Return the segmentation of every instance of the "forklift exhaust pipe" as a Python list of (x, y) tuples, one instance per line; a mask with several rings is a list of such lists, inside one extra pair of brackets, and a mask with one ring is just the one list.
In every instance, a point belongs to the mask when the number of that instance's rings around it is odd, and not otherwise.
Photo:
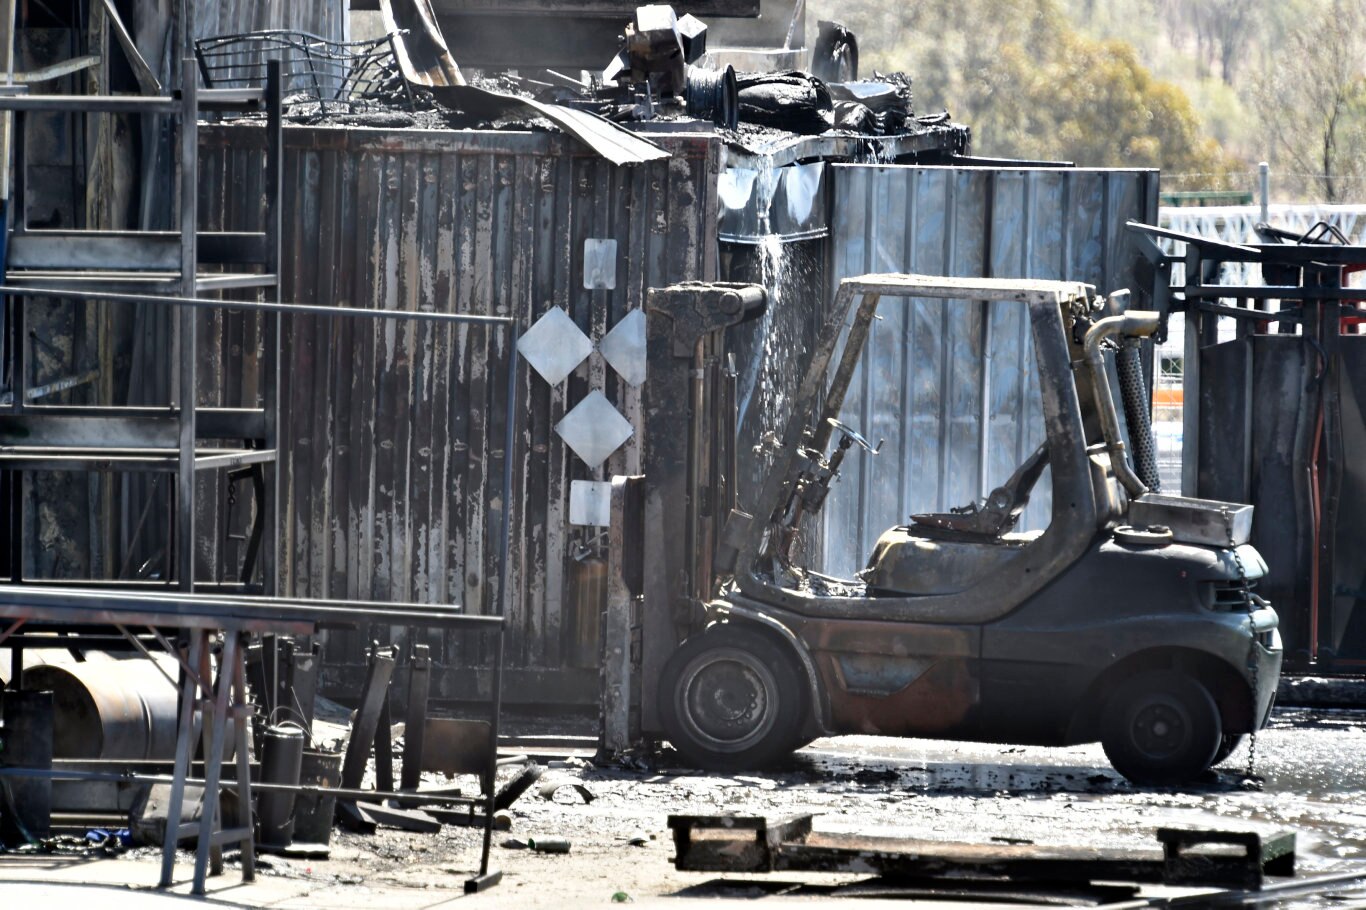
[(1140, 341), (1136, 338), (1124, 338), (1115, 357), (1116, 370), (1119, 379), (1120, 397), (1124, 418), (1129, 431), (1129, 443), (1135, 472), (1152, 492), (1161, 492), (1161, 480), (1158, 469), (1156, 444), (1150, 416), (1150, 402), (1144, 377)]
[(1100, 344), (1107, 338), (1118, 335), (1129, 337), (1144, 337), (1152, 334), (1159, 327), (1159, 313), (1147, 311), (1131, 311), (1126, 313), (1101, 319), (1088, 330), (1084, 339), (1085, 358), (1091, 373), (1103, 432), (1113, 471), (1133, 499), (1149, 492), (1149, 488), (1135, 473), (1129, 464)]

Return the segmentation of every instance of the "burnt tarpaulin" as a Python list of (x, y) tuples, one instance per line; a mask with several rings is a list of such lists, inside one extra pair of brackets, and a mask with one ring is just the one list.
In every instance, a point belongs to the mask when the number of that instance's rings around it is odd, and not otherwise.
[(778, 73), (742, 73), (737, 75), (740, 120), (796, 133), (811, 134), (824, 132), (833, 126), (833, 103), (829, 89), (825, 83), (807, 73), (796, 71)]
[(828, 88), (833, 104), (832, 120), (837, 129), (876, 135), (898, 134), (910, 124), (914, 126), (913, 98), (910, 78), (902, 74), (891, 74), (872, 81), (860, 81), (828, 84)]

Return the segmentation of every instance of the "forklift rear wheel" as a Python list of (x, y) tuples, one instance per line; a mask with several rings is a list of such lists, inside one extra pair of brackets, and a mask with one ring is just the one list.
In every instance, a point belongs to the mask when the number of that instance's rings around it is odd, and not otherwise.
[(660, 682), (660, 716), (668, 740), (687, 761), (704, 769), (720, 771), (746, 770), (768, 764), (791, 752), (799, 741), (804, 703), (804, 682), (799, 669), (784, 648), (759, 632), (726, 622), (688, 639), (666, 663)]
[(1210, 768), (1223, 739), (1219, 710), (1212, 696), (1199, 681), (1176, 671), (1153, 671), (1134, 676), (1122, 682), (1108, 701), (1102, 725), (1102, 745), (1112, 765), (1129, 780), (1139, 785), (1173, 785), (1190, 781)]

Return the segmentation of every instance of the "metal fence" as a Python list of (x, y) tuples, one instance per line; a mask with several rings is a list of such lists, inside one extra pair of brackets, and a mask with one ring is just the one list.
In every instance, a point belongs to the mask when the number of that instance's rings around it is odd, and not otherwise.
[[(1351, 244), (1366, 244), (1366, 205), (1308, 204), (1269, 204), (1264, 211), (1261, 206), (1162, 206), (1156, 223), (1165, 228), (1236, 244), (1261, 242), (1254, 227), (1262, 220), (1277, 228), (1302, 235), (1324, 224)], [(1172, 319), (1166, 341), (1158, 347), (1159, 369), (1156, 382), (1158, 398), (1153, 416), (1163, 490), (1180, 492), (1183, 454), (1182, 397), (1181, 381), (1185, 354), (1185, 316), (1180, 314)], [(1220, 263), (1218, 282), (1234, 284), (1258, 284), (1263, 281), (1260, 262)], [(1237, 332), (1232, 320), (1221, 320), (1217, 328), (1219, 340), (1232, 340)], [(1172, 284), (1177, 287), (1185, 281), (1185, 263), (1175, 262), (1171, 271)], [(1181, 255), (1186, 245), (1175, 240), (1160, 240), (1160, 244), (1168, 254)], [(1348, 276), (1348, 283), (1361, 287), (1366, 276)], [(1280, 301), (1265, 301), (1268, 309), (1279, 310)]]
[(277, 59), (282, 67), (286, 106), (293, 108), (306, 104), (319, 114), (360, 111), (375, 108), (386, 111), (400, 101), (413, 105), (412, 91), (399, 72), (392, 34), (366, 41), (338, 42), (300, 31), (268, 30), (196, 39), (195, 50), (200, 76), (207, 87), (238, 88), (264, 85), (268, 62)]
[[(961, 305), (915, 300), (885, 302), (869, 338), (867, 353), (846, 401), (844, 418), (872, 440), (887, 440), (879, 457), (851, 457), (825, 508), (825, 570), (842, 575), (857, 571), (882, 530), (906, 522), (913, 512), (943, 510), (978, 500), (1003, 481), (1044, 438), (1029, 326), (1022, 308), (1004, 303)], [(1093, 283), (1103, 292), (1127, 286), (1134, 257), (1123, 224), (1157, 217), (1158, 173), (1144, 170), (1002, 169), (847, 165), (833, 168), (831, 288), (845, 277), (870, 272), (915, 272), (940, 275), (1066, 279)], [(1048, 475), (1044, 475), (1021, 527), (1041, 527), (1047, 523)]]
[[(640, 305), (649, 286), (717, 277), (717, 142), (695, 137), (668, 137), (671, 160), (627, 168), (612, 167), (559, 135), (320, 128), (286, 129), (285, 298), (348, 305), (513, 315), (524, 329), (557, 305), (594, 341)], [(475, 612), (494, 602), (493, 560), (484, 503), (503, 452), (472, 443), (493, 437), (489, 381), (506, 355), (486, 333), (419, 326), (354, 326), (297, 316), (285, 326), (282, 396), (282, 592), (296, 596), (460, 603)], [(871, 468), (854, 460), (827, 507), (828, 569), (850, 571), (880, 531), (919, 509), (961, 504), (1002, 480), (1041, 435), (1023, 315), (1005, 307), (940, 310), (916, 301), (877, 324), (870, 349), (875, 357), (850, 396), (849, 415), (871, 436), (889, 438), (888, 447)], [(1107, 289), (1126, 283), (1129, 263), (1122, 222), (1156, 215), (1156, 174), (1142, 171), (1016, 170), (849, 166), (834, 168), (829, 256), (804, 241), (795, 275), (840, 277), (878, 270), (1080, 279)], [(638, 432), (603, 465), (602, 476), (639, 472), (640, 394), (594, 356), (555, 387), (528, 370), (521, 378), (512, 516), (515, 550), (510, 579), (507, 701), (593, 703), (598, 671), (574, 660), (581, 611), (597, 609), (590, 585), (578, 584), (577, 558), (594, 551), (594, 531), (568, 524), (569, 481), (594, 478), (552, 429), (590, 390), (601, 389)], [(204, 209), (212, 227), (250, 227), (256, 129), (225, 125), (204, 130)], [(456, 641), (435, 642), (435, 693), (450, 699), (481, 690)], [(585, 240), (617, 241), (615, 289), (583, 280)], [(362, 660), (359, 636), (335, 636), (328, 642), (331, 685), (343, 688)], [(798, 310), (824, 306), (817, 287), (786, 302)], [(227, 349), (219, 361), (229, 385), (235, 356)]]

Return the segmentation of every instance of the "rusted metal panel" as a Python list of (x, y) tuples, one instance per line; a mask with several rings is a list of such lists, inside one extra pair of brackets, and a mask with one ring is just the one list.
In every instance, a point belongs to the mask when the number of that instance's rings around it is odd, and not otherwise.
[[(881, 308), (869, 340), (869, 356), (853, 381), (843, 417), (872, 440), (886, 439), (882, 454), (873, 460), (861, 452), (844, 463), (844, 477), (826, 504), (825, 570), (844, 575), (859, 569), (882, 530), (906, 522), (912, 513), (944, 510), (979, 499), (1006, 479), (1043, 439), (1043, 425), (1028, 321), (1022, 308), (1006, 303), (949, 304), (919, 299)], [(1102, 293), (1127, 285), (1133, 255), (1123, 224), (1157, 214), (1157, 172), (1142, 170), (964, 168), (838, 165), (832, 167), (833, 201), (830, 288), (846, 277), (872, 272), (914, 272), (937, 275), (1068, 279), (1094, 283)], [(1036, 488), (1021, 529), (1046, 525), (1050, 485), (1047, 473)]]
[[(564, 137), (549, 134), (321, 128), (286, 128), (284, 299), (378, 308), (440, 310), (515, 316), (523, 330), (553, 306), (562, 307), (594, 341), (644, 301), (645, 288), (716, 276), (715, 190), (720, 144), (704, 137), (667, 137), (670, 160), (616, 168)], [(502, 399), (508, 340), (493, 329), (287, 317), (283, 345), (281, 590), (298, 595), (463, 604), (468, 612), (488, 612), (496, 603), (496, 540), (503, 505), (496, 496), (502, 472)], [(529, 369), (522, 374), (512, 509), (514, 539), (507, 647), (511, 699), (516, 700), (519, 678), (542, 685), (546, 670), (561, 670), (573, 625), (568, 566), (577, 545), (592, 536), (567, 524), (568, 481), (594, 476), (563, 444), (552, 428), (590, 389), (601, 388), (638, 433), (603, 466), (603, 475), (639, 473), (640, 394), (593, 355), (563, 383), (553, 387)], [(204, 208), (209, 225), (225, 224), (239, 197), (254, 201), (260, 193), (237, 178), (262, 145), (258, 128), (232, 125), (203, 130)], [(615, 239), (621, 251), (615, 290), (585, 290), (582, 278), (584, 240)], [(481, 659), (454, 636), (434, 647), (434, 697), (464, 697), (456, 663)], [(334, 635), (328, 645), (329, 664), (361, 664), (361, 637)]]

